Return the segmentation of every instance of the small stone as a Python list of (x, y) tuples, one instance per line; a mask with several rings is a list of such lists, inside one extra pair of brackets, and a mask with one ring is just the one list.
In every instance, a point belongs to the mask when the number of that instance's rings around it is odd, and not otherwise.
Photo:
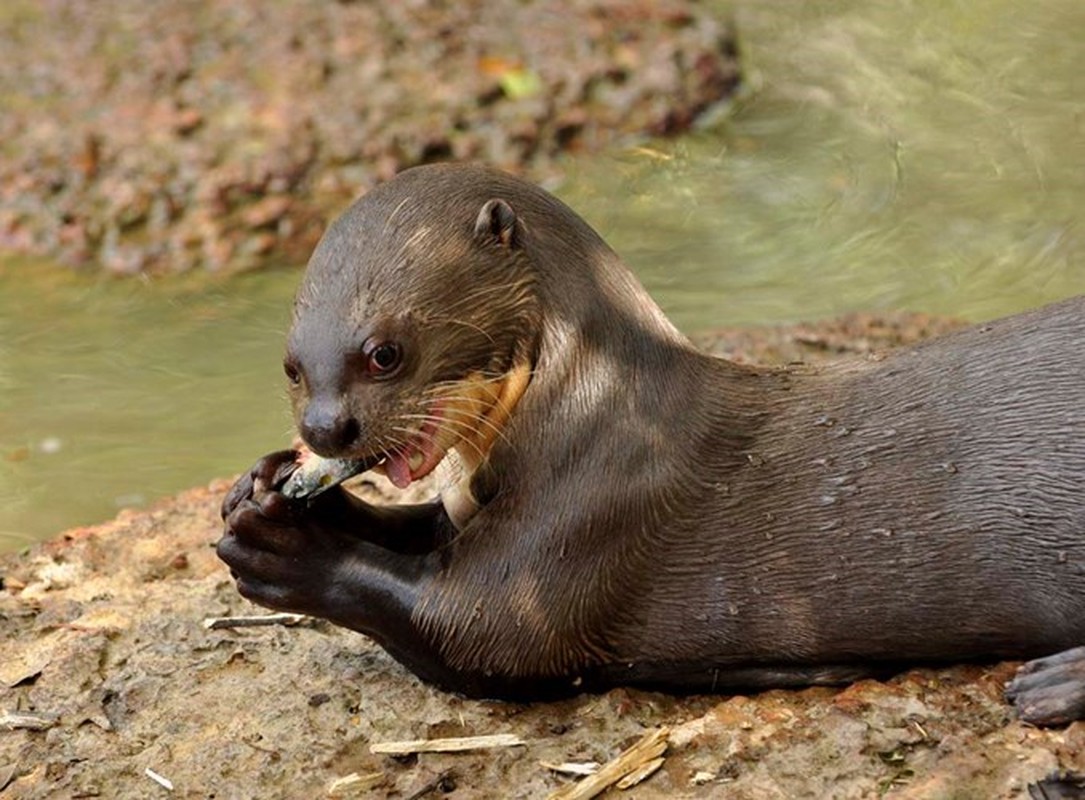
[(292, 205), (292, 199), (284, 195), (269, 195), (245, 210), (242, 214), (242, 221), (248, 228), (260, 228), (273, 224), (283, 217), (290, 209)]

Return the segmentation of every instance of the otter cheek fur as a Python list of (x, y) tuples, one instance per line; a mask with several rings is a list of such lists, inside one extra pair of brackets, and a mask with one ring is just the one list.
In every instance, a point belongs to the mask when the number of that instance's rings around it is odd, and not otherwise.
[[(454, 518), (463, 523), (476, 506), (470, 495), (469, 478), (485, 458), (529, 380), (538, 314), (533, 277), (516, 245), (517, 219), (506, 204), (498, 200), (479, 209), (473, 230), (466, 227), (458, 238), (445, 236), (429, 225), (414, 226), (402, 244), (384, 251), (374, 246), (389, 239), (366, 240), (363, 255), (355, 238), (337, 239), (333, 230), (318, 251), (298, 295), (285, 363), (297, 426), (305, 442), (319, 455), (357, 462), (360, 469), (377, 465), (401, 489), (432, 471), (451, 448), (456, 450), (468, 479), (462, 487), (445, 491), (445, 509), (457, 508)], [(367, 284), (353, 285), (350, 293), (327, 294), (343, 259), (356, 263), (367, 259)], [(508, 257), (495, 286), (472, 290), (478, 272), (493, 269), (485, 260), (493, 248)], [(409, 219), (410, 207), (401, 202), (380, 233), (386, 235), (398, 230), (396, 215)], [(425, 260), (437, 256), (446, 266), (436, 281), (423, 272)], [(336, 304), (336, 323), (328, 319), (328, 303)]]
[(484, 167), (441, 165), (412, 169), (366, 194), (330, 227), (311, 260), (297, 298), (285, 363), (300, 434), (319, 455), (381, 469), (398, 485), (409, 485), (454, 449), (463, 464), (463, 480), (432, 504), (374, 508), (339, 488), (292, 500), (280, 491), (297, 455), (289, 450), (266, 456), (238, 481), (224, 502), (225, 533), (218, 547), (244, 595), (269, 607), (319, 616), (369, 635), (420, 677), (467, 695), (531, 699), (630, 684), (682, 691), (715, 691), (844, 682), (920, 663), (1032, 657), (1007, 691), (1023, 719), (1047, 725), (1085, 716), (1085, 301), (1080, 297), (873, 359), (824, 367), (754, 368), (702, 354), (672, 326), (611, 249), (571, 210), (537, 187)]

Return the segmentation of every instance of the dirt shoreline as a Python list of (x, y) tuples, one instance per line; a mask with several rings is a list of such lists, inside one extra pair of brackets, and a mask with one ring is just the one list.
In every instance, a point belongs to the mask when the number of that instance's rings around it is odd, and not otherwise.
[[(471, 701), (445, 694), (421, 684), (362, 636), (326, 625), (206, 630), (205, 618), (260, 612), (240, 599), (211, 547), (221, 531), (217, 510), (228, 481), (218, 481), (139, 512), (127, 512), (102, 525), (75, 529), (22, 555), (0, 557), (0, 712), (24, 715), (15, 730), (0, 725), (0, 798), (73, 797), (289, 798), (326, 796), (333, 780), (356, 772), (372, 783), (349, 797), (405, 797), (432, 783), (431, 798), (543, 797), (569, 781), (539, 763), (606, 762), (650, 730), (667, 725), (671, 740), (661, 769), (634, 789), (606, 796), (646, 798), (1018, 798), (1027, 785), (1059, 769), (1085, 771), (1085, 723), (1041, 731), (1014, 720), (1001, 695), (1014, 664), (915, 669), (885, 682), (865, 681), (841, 690), (773, 691), (750, 697), (684, 696), (621, 690), (554, 703), (524, 705)], [(704, 339), (716, 350), (744, 360), (775, 362), (850, 357), (943, 332), (954, 324), (915, 315), (856, 315), (836, 322), (749, 331), (726, 331)], [(428, 754), (397, 759), (369, 752), (372, 742), (513, 733), (527, 745), (458, 754)], [(173, 782), (172, 792), (160, 787), (146, 769)]]
[[(521, 705), (464, 700), (424, 686), (364, 637), (325, 624), (209, 630), (206, 618), (261, 612), (243, 601), (214, 552), (225, 479), (96, 526), (77, 528), (19, 554), (0, 555), (0, 798), (289, 798), (326, 796), (336, 779), (358, 773), (364, 787), (337, 796), (408, 797), (429, 785), (431, 798), (542, 797), (571, 782), (542, 763), (608, 761), (651, 729), (669, 728), (669, 744), (661, 769), (622, 798), (1013, 798), (1053, 770), (1085, 771), (1085, 723), (1041, 731), (1015, 721), (1000, 695), (1013, 663), (913, 670), (885, 682), (865, 681), (847, 688), (686, 697), (622, 690), (555, 703)], [(0, 11), (0, 96), (9, 112), (0, 116), (0, 250), (39, 254), (118, 274), (248, 269), (280, 259), (304, 260), (331, 213), (368, 186), (406, 166), (444, 158), (477, 159), (539, 178), (554, 175), (560, 153), (598, 151), (626, 137), (681, 132), (734, 89), (739, 78), (732, 31), (692, 0), (495, 3), (289, 4), (192, 0), (163, 5), (108, 0), (74, 5), (11, 0)], [(837, 322), (713, 335), (705, 343), (739, 360), (785, 362), (854, 356), (936, 334), (953, 324), (918, 316), (856, 316)], [(396, 758), (370, 753), (373, 742), (512, 733), (527, 744), (493, 750)]]
[(630, 136), (678, 134), (737, 87), (739, 71), (730, 27), (693, 0), (585, 0), (510, 2), (294, 3), (194, 0), (155, 5), (108, 0), (82, 5), (9, 0), (0, 11), (0, 101), (0, 250), (36, 254), (114, 273), (243, 270), (286, 259), (303, 263), (330, 216), (375, 182), (409, 166), (444, 159), (476, 160), (541, 179), (554, 176), (559, 153), (600, 151)]

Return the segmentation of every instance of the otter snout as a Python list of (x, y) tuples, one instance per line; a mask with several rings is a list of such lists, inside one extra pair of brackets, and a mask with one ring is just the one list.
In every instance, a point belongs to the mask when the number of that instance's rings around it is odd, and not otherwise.
[(312, 399), (307, 405), (299, 423), (299, 431), (303, 439), (312, 450), (322, 456), (329, 457), (338, 457), (349, 451), (356, 443), (360, 434), (360, 424), (342, 403), (335, 400)]

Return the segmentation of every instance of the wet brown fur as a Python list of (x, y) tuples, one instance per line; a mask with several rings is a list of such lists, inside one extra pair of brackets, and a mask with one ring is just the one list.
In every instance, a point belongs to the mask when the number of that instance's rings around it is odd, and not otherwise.
[[(825, 368), (761, 369), (702, 354), (674, 329), (613, 252), (578, 216), (542, 190), (489, 169), (436, 165), (409, 171), (366, 196), (333, 226), (315, 253), (298, 300), (288, 352), (307, 374), (298, 410), (324, 397), (340, 398), (360, 426), (359, 448), (389, 437), (389, 421), (418, 406), (430, 386), (479, 368), (497, 376), (517, 359), (529, 358), (534, 377), (477, 476), (485, 502), (463, 531), (446, 531), (400, 581), (410, 637), (338, 610), (331, 617), (372, 634), (419, 673), (467, 692), (501, 694), (518, 682), (640, 683), (702, 689), (735, 684), (767, 685), (840, 680), (881, 664), (1041, 655), (1085, 643), (1085, 304), (1082, 298), (977, 327), (886, 356)], [(360, 342), (377, 328), (393, 331), (411, 344), (412, 368), (402, 381), (359, 382), (351, 360)], [(478, 210), (494, 197), (506, 201), (516, 216), (507, 236), (479, 234)]]

